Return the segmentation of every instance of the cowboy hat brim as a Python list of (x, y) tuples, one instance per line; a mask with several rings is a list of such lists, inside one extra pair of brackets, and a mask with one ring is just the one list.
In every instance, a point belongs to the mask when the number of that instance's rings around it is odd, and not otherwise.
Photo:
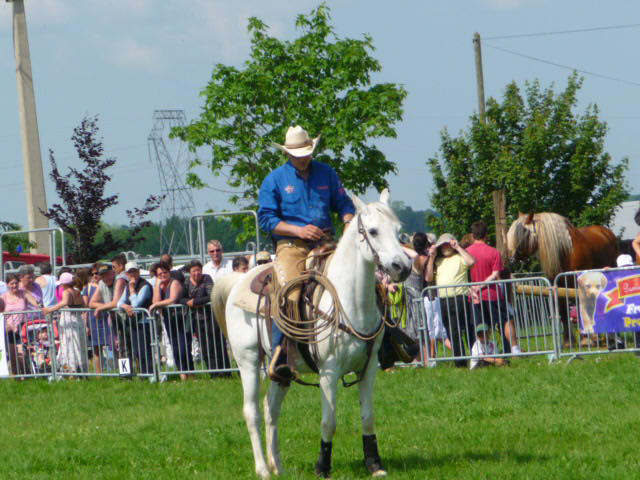
[(310, 144), (302, 147), (294, 148), (288, 147), (285, 145), (281, 145), (274, 142), (272, 145), (276, 148), (297, 158), (301, 157), (305, 157), (311, 155), (314, 151), (318, 143), (320, 136), (312, 139)]

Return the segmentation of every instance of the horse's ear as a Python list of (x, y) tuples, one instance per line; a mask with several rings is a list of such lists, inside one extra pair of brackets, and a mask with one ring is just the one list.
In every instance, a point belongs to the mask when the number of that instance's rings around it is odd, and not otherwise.
[(349, 194), (350, 197), (353, 202), (357, 212), (361, 212), (365, 213), (369, 210), (366, 204), (354, 194)]
[(384, 188), (386, 189), (383, 189), (380, 195), (380, 202), (384, 204), (389, 207), (391, 206), (390, 203), (390, 192), (388, 188)]
[(525, 219), (524, 224), (528, 225), (528, 224), (532, 223), (534, 215), (534, 213), (529, 213), (527, 214)]

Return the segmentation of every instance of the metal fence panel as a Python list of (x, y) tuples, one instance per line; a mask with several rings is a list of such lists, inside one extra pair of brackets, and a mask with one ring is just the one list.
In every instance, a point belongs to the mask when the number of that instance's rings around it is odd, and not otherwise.
[(216, 322), (210, 304), (191, 308), (183, 305), (172, 305), (159, 309), (155, 315), (158, 332), (162, 332), (158, 370), (161, 378), (170, 375), (208, 374), (212, 377), (229, 376), (232, 371), (237, 371), (232, 365), (226, 340)]
[(553, 290), (548, 280), (542, 277), (532, 277), (486, 282), (467, 283), (456, 285), (430, 286), (422, 291), (423, 308), (419, 309), (422, 317), (420, 328), (428, 358), (427, 365), (432, 366), (438, 361), (454, 361), (457, 366), (466, 366), (470, 359), (473, 366), (484, 358), (497, 358), (539, 355), (555, 355), (557, 350), (555, 312)]
[(153, 319), (146, 309), (133, 309), (132, 316), (121, 310), (102, 311), (96, 314), (94, 309), (82, 308), (64, 308), (50, 315), (51, 321), (57, 326), (60, 344), (57, 360), (56, 376), (71, 377), (115, 376), (157, 378), (154, 362), (156, 343), (156, 332)]
[(56, 369), (56, 353), (58, 345), (56, 332), (52, 323), (44, 317), (41, 311), (35, 310), (21, 311), (0, 313), (0, 326), (3, 332), (0, 353), (0, 378), (24, 378), (51, 377)]

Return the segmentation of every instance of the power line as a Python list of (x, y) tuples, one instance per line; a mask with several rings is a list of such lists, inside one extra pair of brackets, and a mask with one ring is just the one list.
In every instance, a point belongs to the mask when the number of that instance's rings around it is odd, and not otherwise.
[(640, 86), (640, 82), (636, 82), (593, 72), (584, 70), (574, 67), (558, 63), (532, 56), (499, 47), (483, 42), (484, 45), (490, 48), (524, 58), (542, 63), (582, 73), (588, 75), (614, 81), (621, 83), (637, 86)]
[(621, 25), (598, 27), (579, 29), (544, 32), (533, 33), (525, 34), (519, 34), (485, 37), (486, 40), (515, 38), (530, 37), (543, 36), (563, 34), (582, 33), (587, 32), (607, 30), (630, 28), (640, 27), (640, 24), (629, 24), (625, 25)]

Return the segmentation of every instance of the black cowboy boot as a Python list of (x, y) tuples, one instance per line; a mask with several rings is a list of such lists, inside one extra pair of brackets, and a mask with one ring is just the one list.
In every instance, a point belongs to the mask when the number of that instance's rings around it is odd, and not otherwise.
[(378, 451), (376, 435), (372, 434), (373, 435), (362, 435), (363, 441), (364, 461), (366, 469), (372, 474), (381, 471), (383, 471), (383, 469)]
[(332, 442), (325, 442), (321, 439), (321, 448), (317, 463), (316, 462), (315, 471), (316, 475), (322, 478), (330, 478), (331, 465), (332, 447)]

